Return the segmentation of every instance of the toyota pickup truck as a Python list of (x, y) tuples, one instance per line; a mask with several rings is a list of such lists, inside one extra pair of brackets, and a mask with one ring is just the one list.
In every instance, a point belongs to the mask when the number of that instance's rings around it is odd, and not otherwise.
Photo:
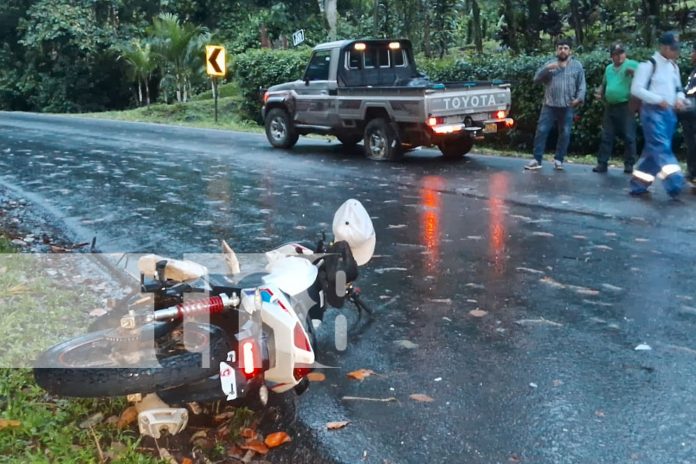
[(444, 83), (433, 83), (417, 71), (410, 42), (406, 40), (344, 40), (317, 45), (301, 80), (272, 86), (264, 93), (262, 113), (268, 140), (272, 146), (286, 149), (295, 145), (299, 136), (313, 133), (336, 136), (345, 146), (353, 146), (364, 140), (364, 154), (372, 160), (397, 160), (408, 150), (421, 146), (437, 146), (446, 158), (460, 158), (470, 151), (475, 141), (486, 135), (507, 130), (514, 125), (513, 119), (508, 117), (511, 103), (510, 85), (501, 81)]

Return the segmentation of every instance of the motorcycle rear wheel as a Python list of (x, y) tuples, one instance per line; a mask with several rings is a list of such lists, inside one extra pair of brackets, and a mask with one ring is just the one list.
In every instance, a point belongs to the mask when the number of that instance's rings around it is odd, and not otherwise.
[[(70, 397), (89, 397), (122, 396), (135, 393), (149, 393), (198, 381), (218, 373), (220, 361), (225, 361), (231, 345), (224, 331), (216, 326), (207, 324), (189, 323), (159, 339), (150, 338), (149, 347), (143, 346), (133, 347), (139, 344), (148, 345), (147, 338), (143, 342), (125, 339), (114, 328), (87, 334), (55, 346), (40, 355), (36, 362), (34, 372), (37, 385), (54, 394)], [(140, 335), (144, 333), (154, 333), (155, 327), (151, 324), (142, 328)], [(136, 366), (127, 366), (137, 356), (146, 356), (135, 361)], [(183, 343), (183, 333), (186, 333), (186, 348)]]

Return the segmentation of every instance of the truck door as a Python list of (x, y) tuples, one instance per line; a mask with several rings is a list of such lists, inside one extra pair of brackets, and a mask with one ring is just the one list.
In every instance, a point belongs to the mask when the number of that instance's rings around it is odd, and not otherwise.
[[(295, 120), (296, 124), (304, 124), (318, 126), (330, 126), (329, 120), (335, 114), (336, 92), (335, 68), (332, 73), (332, 54), (338, 54), (331, 49), (314, 51), (304, 76), (305, 85), (297, 89)], [(333, 73), (334, 79), (330, 78)]]

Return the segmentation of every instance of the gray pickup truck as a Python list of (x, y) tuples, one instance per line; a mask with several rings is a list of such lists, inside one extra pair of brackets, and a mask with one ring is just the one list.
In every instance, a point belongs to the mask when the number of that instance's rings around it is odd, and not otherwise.
[(336, 136), (345, 146), (354, 146), (364, 139), (364, 150), (367, 157), (374, 160), (397, 160), (408, 150), (420, 146), (436, 145), (446, 158), (460, 158), (470, 151), (474, 142), (488, 134), (504, 131), (513, 126), (514, 120), (508, 117), (511, 101), (509, 84), (498, 82), (433, 83), (417, 71), (410, 42), (406, 40), (344, 40), (315, 46), (303, 79), (270, 87), (264, 94), (263, 116), (267, 138), (273, 147), (288, 148), (294, 146), (299, 136), (312, 133)]

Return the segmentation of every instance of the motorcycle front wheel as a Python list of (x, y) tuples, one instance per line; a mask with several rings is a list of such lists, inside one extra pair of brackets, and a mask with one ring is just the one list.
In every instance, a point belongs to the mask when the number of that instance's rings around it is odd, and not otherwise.
[(230, 342), (223, 330), (216, 326), (207, 324), (191, 323), (179, 327), (162, 337), (156, 338), (157, 322), (145, 326), (136, 332), (125, 334), (117, 329), (108, 329), (84, 335), (55, 346), (40, 355), (36, 361), (34, 373), (37, 384), (49, 392), (62, 396), (85, 397), (122, 396), (135, 393), (149, 393), (198, 381), (218, 373), (220, 361), (225, 361), (230, 347)]

